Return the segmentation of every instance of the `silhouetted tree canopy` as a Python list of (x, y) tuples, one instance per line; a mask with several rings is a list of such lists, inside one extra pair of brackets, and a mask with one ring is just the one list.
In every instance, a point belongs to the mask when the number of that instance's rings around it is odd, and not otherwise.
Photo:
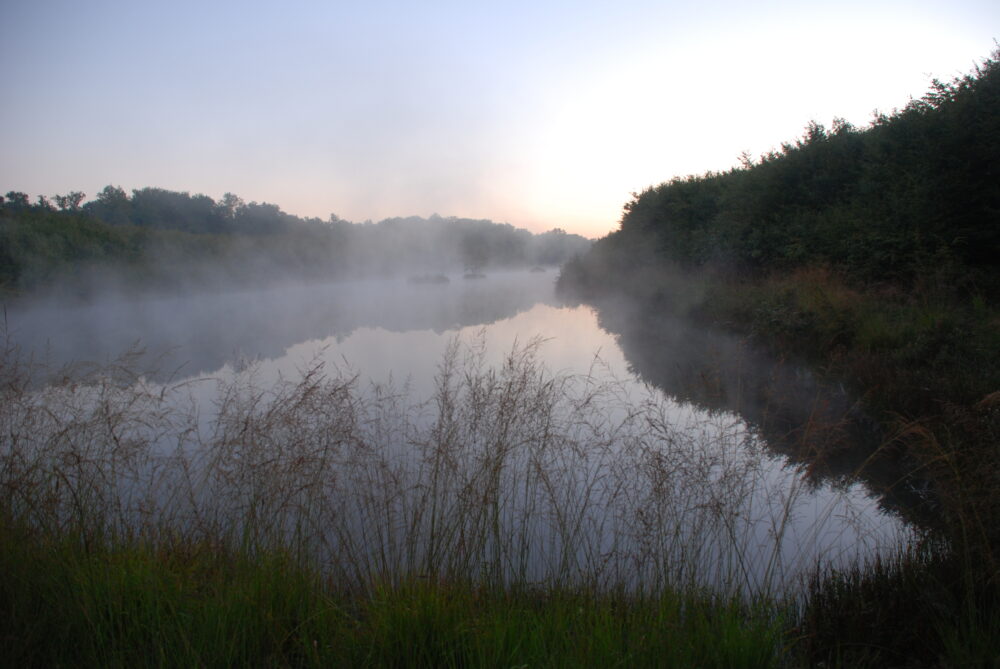
[[(995, 54), (970, 74), (946, 83), (935, 81), (927, 94), (890, 115), (878, 114), (869, 128), (861, 130), (838, 118), (831, 129), (810, 122), (801, 138), (755, 160), (744, 154), (739, 169), (676, 179), (636, 194), (625, 206), (619, 230), (595, 245), (593, 255), (609, 255), (627, 248), (653, 249), (660, 259), (690, 267), (717, 267), (740, 273), (757, 273), (817, 264), (829, 266), (862, 280), (905, 281), (946, 266), (993, 273), (1000, 264), (1000, 65)], [(625, 268), (635, 260), (622, 256), (617, 264)]]
[(327, 222), (296, 217), (269, 203), (248, 202), (229, 192), (217, 202), (208, 196), (149, 187), (126, 192), (120, 187), (108, 184), (93, 200), (82, 205), (83, 192), (54, 196), (60, 211), (55, 210), (42, 195), (34, 206), (25, 192), (9, 191), (0, 206), (0, 287), (19, 289), (44, 284), (58, 277), (77, 277), (98, 267), (116, 267), (155, 283), (169, 283), (171, 276), (192, 276), (188, 270), (198, 264), (228, 276), (263, 282), (269, 276), (344, 277), (497, 267), (557, 264), (588, 249), (591, 241), (559, 231), (538, 235), (493, 221), (447, 218), (435, 215), (427, 219), (412, 217), (354, 224), (332, 214)]

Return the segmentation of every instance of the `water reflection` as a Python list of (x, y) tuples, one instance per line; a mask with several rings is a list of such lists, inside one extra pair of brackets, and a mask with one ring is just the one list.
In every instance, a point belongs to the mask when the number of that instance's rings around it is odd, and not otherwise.
[(334, 283), (280, 285), (266, 290), (127, 299), (110, 298), (85, 304), (14, 304), (7, 306), (7, 325), (10, 338), (23, 350), (55, 367), (80, 362), (106, 362), (137, 345), (148, 353), (142, 363), (151, 378), (159, 380), (211, 373), (237, 358), (278, 358), (290, 347), (306, 340), (342, 339), (360, 328), (378, 328), (392, 332), (428, 330), (439, 334), (458, 327), (489, 324), (510, 317), (538, 303), (554, 303), (553, 276), (524, 272), (497, 273), (475, 281), (456, 280), (446, 284), (414, 285), (403, 280), (383, 279)]
[(910, 467), (885, 455), (874, 456), (883, 440), (877, 425), (839, 382), (821, 377), (800, 363), (780, 358), (748, 343), (745, 338), (686, 321), (640, 303), (607, 299), (596, 301), (600, 326), (615, 335), (632, 374), (680, 400), (691, 402), (710, 411), (729, 411), (737, 413), (765, 437), (770, 449), (801, 465), (806, 478), (815, 485), (826, 483), (837, 485), (860, 480), (878, 497), (881, 506), (918, 524), (926, 524), (933, 516), (932, 504), (919, 478), (908, 473)]
[[(304, 449), (350, 426), (361, 431), (336, 442), (313, 477), (325, 491), (336, 483), (335, 497), (322, 500), (359, 556), (385, 548), (364, 540), (374, 521), (366, 518), (385, 498), (394, 500), (386, 533), (420, 525), (406, 514), (421, 506), (430, 464), (419, 450), (435, 443), (442, 405), (433, 399), (450, 343), (458, 338), (486, 376), (457, 376), (469, 402), (476, 387), (508, 378), (507, 353), (538, 339), (537, 358), (551, 376), (571, 379), (577, 390), (553, 401), (563, 407), (540, 423), (516, 427), (545, 437), (512, 442), (508, 430), (530, 416), (536, 405), (528, 402), (492, 427), (478, 420), (458, 424), (469, 436), (455, 441), (454, 488), (442, 488), (442, 499), (465, 505), (497, 448), (509, 443), (521, 451), (503, 462), (501, 496), (511, 513), (495, 542), (518, 536), (534, 548), (519, 554), (523, 575), (540, 580), (572, 560), (588, 570), (606, 569), (620, 582), (629, 573), (647, 583), (674, 568), (714, 564), (718, 572), (696, 578), (717, 583), (741, 571), (740, 581), (755, 588), (774, 579), (794, 580), (821, 559), (838, 561), (902, 540), (902, 524), (883, 515), (862, 487), (844, 480), (832, 487), (816, 476), (811, 487), (776, 449), (805, 463), (803, 419), (837, 422), (854, 409), (842, 393), (827, 397), (811, 375), (752, 356), (734, 339), (611, 307), (561, 306), (554, 296), (552, 276), (513, 272), (471, 282), (425, 285), (381, 281), (289, 286), (265, 291), (59, 308), (50, 305), (11, 314), (15, 340), (30, 351), (46, 347), (53, 362), (110, 358), (137, 339), (154, 355), (166, 349), (170, 365), (151, 380), (210, 374), (217, 383), (184, 384), (202, 411), (185, 440), (202, 431), (187, 452), (198, 454), (197, 444), (210, 444), (212, 453), (244, 449), (247, 425), (278, 424), (278, 435), (263, 434), (259, 443), (272, 445), (252, 474), (262, 487), (273, 486), (284, 470), (260, 474), (290, 458), (285, 423), (269, 419), (295, 407), (299, 396), (272, 390), (320, 366), (331, 380), (357, 378), (358, 403), (391, 401), (391, 409), (322, 425), (329, 404), (316, 404), (307, 415), (291, 415), (287, 424), (308, 426)], [(243, 484), (202, 494), (198, 503), (212, 504), (232, 496), (235, 519), (248, 490)], [(228, 404), (219, 398), (248, 398), (247, 411), (257, 411), (257, 397), (274, 399), (261, 416), (224, 415)], [(352, 520), (341, 513), (369, 494), (374, 505)], [(502, 407), (505, 395), (501, 384), (481, 407)], [(237, 362), (241, 354), (256, 359), (250, 378)], [(365, 444), (365, 458), (344, 452), (344, 443)], [(447, 520), (462, 530), (470, 521), (458, 512)], [(391, 535), (392, 542), (437, 540)], [(565, 536), (567, 512), (573, 517), (573, 536)], [(835, 430), (821, 433), (822, 440), (845, 438)], [(521, 484), (536, 480), (530, 492)]]

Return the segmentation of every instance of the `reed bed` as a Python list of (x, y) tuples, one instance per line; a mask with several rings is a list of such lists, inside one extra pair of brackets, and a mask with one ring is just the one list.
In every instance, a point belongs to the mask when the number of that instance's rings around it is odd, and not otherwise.
[[(513, 347), (500, 366), (488, 366), (482, 340), (454, 341), (440, 363), (432, 398), (415, 402), (404, 387), (362, 384), (353, 372), (311, 364), (296, 378), (263, 384), (252, 363), (224, 379), (156, 385), (134, 371), (128, 356), (110, 365), (54, 373), (7, 350), (0, 375), (0, 503), (4, 534), (47, 553), (73, 555), (86, 573), (112, 562), (149, 585), (148, 597), (180, 578), (174, 569), (164, 585), (145, 572), (148, 556), (165, 556), (185, 574), (276, 563), (301, 592), (336, 592), (340, 605), (324, 600), (308, 615), (340, 630), (373, 624), (374, 605), (389, 592), (413, 615), (411, 596), (479, 601), (481, 592), (497, 593), (518, 611), (538, 601), (573, 601), (581, 592), (604, 598), (598, 617), (625, 610), (620, 602), (654, 602), (645, 611), (659, 611), (665, 597), (685, 625), (695, 624), (697, 610), (714, 612), (706, 618), (737, 630), (737, 646), (756, 634), (767, 664), (780, 654), (778, 605), (816, 564), (818, 549), (830, 563), (852, 559), (878, 542), (877, 529), (838, 522), (836, 532), (851, 532), (849, 539), (823, 534), (840, 508), (831, 502), (801, 524), (801, 501), (814, 494), (797, 473), (765, 455), (760, 439), (727, 413), (693, 419), (656, 393), (635, 391), (597, 368), (589, 375), (553, 375), (537, 360), (541, 340)], [(215, 383), (212, 405), (196, 400), (205, 383)], [(745, 613), (765, 601), (763, 618)], [(129, 637), (112, 634), (118, 649)], [(263, 579), (279, 578), (265, 568)], [(10, 550), (4, 560), (20, 561)]]

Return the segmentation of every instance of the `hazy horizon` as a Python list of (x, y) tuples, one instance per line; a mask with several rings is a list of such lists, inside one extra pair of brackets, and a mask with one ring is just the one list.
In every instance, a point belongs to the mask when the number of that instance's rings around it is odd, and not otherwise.
[(677, 176), (729, 169), (744, 150), (755, 157), (795, 138), (810, 120), (829, 125), (835, 116), (864, 127), (876, 109), (886, 113), (925, 93), (933, 77), (946, 80), (968, 72), (995, 49), (1000, 6), (989, 2), (851, 2), (838, 5), (773, 2), (753, 7), (733, 2), (687, 3), (635, 1), (609, 6), (598, 3), (518, 3), (496, 6), (465, 3), (219, 3), (6, 3), (0, 33), (0, 67), (6, 91), (0, 110), (4, 155), (0, 162), (0, 189), (47, 195), (81, 189), (90, 200), (106, 185), (159, 188), (273, 203), (294, 216), (328, 218), (331, 213), (355, 221), (436, 214), (504, 222), (536, 232), (557, 228), (595, 238), (615, 228), (630, 193)]

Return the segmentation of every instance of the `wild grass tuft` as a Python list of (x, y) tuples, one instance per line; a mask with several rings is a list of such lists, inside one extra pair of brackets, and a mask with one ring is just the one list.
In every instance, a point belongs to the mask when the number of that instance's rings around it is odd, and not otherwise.
[[(419, 404), (389, 385), (360, 388), (356, 376), (314, 365), (295, 378), (263, 384), (252, 365), (218, 382), (211, 411), (192, 400), (192, 385), (155, 385), (123, 364), (52, 376), (9, 353), (0, 370), (0, 566), (8, 576), (0, 587), (0, 651), (18, 665), (185, 666), (277, 665), (560, 666), (772, 666), (786, 655), (782, 633), (791, 617), (784, 600), (814, 558), (799, 550), (793, 509), (810, 488), (763, 453), (760, 440), (730, 415), (681, 422), (677, 409), (652, 393), (635, 395), (608, 376), (551, 376), (537, 360), (538, 341), (513, 348), (500, 366), (487, 366), (481, 341), (455, 342), (440, 364), (435, 394)], [(813, 526), (805, 539), (814, 544), (823, 533)]]

